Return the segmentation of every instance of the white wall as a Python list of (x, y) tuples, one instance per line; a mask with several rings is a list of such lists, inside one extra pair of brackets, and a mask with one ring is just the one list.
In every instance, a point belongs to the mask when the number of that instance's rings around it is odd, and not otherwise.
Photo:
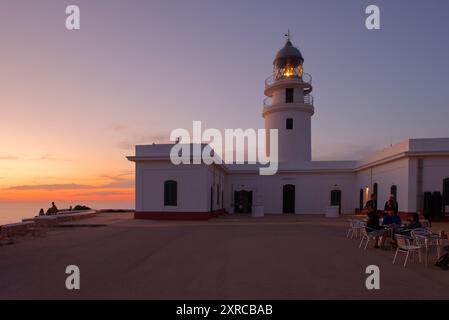
[[(434, 192), (438, 191), (443, 193), (443, 180), (449, 177), (449, 156), (428, 156), (419, 158), (423, 160), (423, 185), (422, 192)], [(418, 197), (417, 190), (417, 170), (418, 158), (410, 158), (410, 202), (410, 212), (418, 211), (416, 198)]]
[[(138, 161), (136, 164), (136, 211), (159, 212), (167, 212), (171, 211), (184, 212), (205, 212), (209, 211), (208, 200), (210, 193), (208, 186), (208, 174), (207, 167), (203, 165), (187, 165), (175, 166), (169, 161)], [(178, 184), (178, 205), (175, 207), (164, 207), (164, 180), (175, 180)]]
[(378, 209), (382, 210), (385, 203), (389, 197), (392, 184), (397, 186), (397, 199), (399, 206), (399, 210), (402, 211), (409, 212), (409, 195), (408, 197), (409, 187), (408, 179), (409, 173), (409, 165), (407, 157), (398, 160), (386, 163), (362, 170), (357, 172), (356, 185), (354, 206), (358, 208), (359, 206), (359, 190), (361, 189), (365, 190), (365, 187), (369, 187), (369, 194), (373, 193), (373, 187), (374, 183), (378, 183)]
[[(212, 186), (213, 187), (212, 208), (213, 211), (217, 210), (222, 209), (222, 202), (225, 207), (225, 203), (222, 199), (223, 191), (225, 191), (225, 186), (226, 176), (224, 172), (219, 165), (213, 166), (205, 166), (207, 173), (207, 207), (209, 212), (211, 207), (210, 204), (211, 198), (210, 194)], [(219, 203), (217, 203), (217, 191), (219, 187)]]
[(296, 186), (295, 208), (296, 214), (324, 214), (326, 209), (330, 204), (331, 191), (336, 188), (341, 190), (342, 194), (342, 213), (354, 213), (354, 208), (353, 204), (354, 194), (353, 194), (355, 179), (355, 174), (351, 173), (295, 173), (283, 174), (281, 173), (274, 176), (260, 176), (257, 174), (246, 174), (230, 175), (227, 180), (225, 198), (227, 206), (229, 212), (233, 212), (232, 202), (234, 191), (244, 190), (253, 191), (253, 204), (259, 204), (263, 205), (266, 214), (282, 214), (283, 208), (283, 186), (287, 184), (292, 184)]
[(423, 191), (431, 192), (438, 191), (443, 192), (443, 181), (445, 178), (449, 178), (449, 157), (427, 157), (423, 159)]

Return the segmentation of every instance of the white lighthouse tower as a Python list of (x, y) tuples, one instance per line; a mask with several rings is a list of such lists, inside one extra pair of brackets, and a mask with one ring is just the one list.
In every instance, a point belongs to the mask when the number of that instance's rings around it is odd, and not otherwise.
[[(279, 138), (278, 152), (278, 157), (280, 164), (290, 167), (306, 162), (311, 161), (311, 117), (314, 113), (313, 98), (310, 94), (312, 91), (312, 77), (308, 74), (303, 72), (303, 67), (304, 59), (300, 51), (294, 47), (288, 34), (286, 44), (277, 54), (273, 62), (274, 68), (273, 75), (268, 78), (265, 83), (265, 94), (267, 97), (264, 102), (263, 114), (266, 129), (277, 129)], [(270, 150), (269, 141), (267, 138), (267, 149)]]

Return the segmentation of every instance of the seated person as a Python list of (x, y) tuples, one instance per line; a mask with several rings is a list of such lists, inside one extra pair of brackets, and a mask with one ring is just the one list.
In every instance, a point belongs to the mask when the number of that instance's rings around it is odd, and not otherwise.
[(393, 211), (387, 211), (387, 214), (384, 216), (383, 221), (383, 225), (386, 226), (395, 225), (400, 226), (402, 223), (401, 219), (397, 213)]
[(419, 220), (419, 214), (417, 213), (413, 213), (412, 221), (401, 231), (399, 233), (406, 236), (411, 236), (411, 231), (415, 229), (421, 228), (423, 227)]
[(418, 213), (413, 213), (412, 221), (406, 226), (406, 229), (411, 230), (415, 229), (422, 228), (422, 223), (421, 225)]
[(47, 210), (46, 215), (56, 215), (58, 213), (58, 209), (55, 204), (56, 203), (52, 202), (52, 207)]
[[(366, 225), (366, 229), (368, 233), (374, 233), (376, 237), (375, 238), (375, 248), (380, 248), (379, 244), (379, 240), (382, 235), (383, 237), (384, 231), (384, 230), (380, 225), (379, 217), (377, 213), (372, 207), (368, 214), (368, 219)], [(381, 246), (385, 242), (383, 238), (382, 241)]]

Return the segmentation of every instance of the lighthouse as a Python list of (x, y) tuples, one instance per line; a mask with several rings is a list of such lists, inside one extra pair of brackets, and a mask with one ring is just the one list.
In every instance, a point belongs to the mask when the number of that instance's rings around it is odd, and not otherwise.
[[(278, 51), (273, 62), (273, 73), (265, 82), (265, 97), (263, 111), (263, 117), (265, 121), (265, 127), (268, 133), (270, 129), (277, 129), (279, 138), (278, 143), (278, 155), (279, 163), (289, 167), (311, 161), (311, 118), (314, 113), (314, 106), (312, 94), (312, 77), (303, 71), (304, 59), (299, 49), (293, 45), (288, 33), (285, 45), (282, 49)], [(270, 150), (269, 139), (267, 139), (267, 150)]]

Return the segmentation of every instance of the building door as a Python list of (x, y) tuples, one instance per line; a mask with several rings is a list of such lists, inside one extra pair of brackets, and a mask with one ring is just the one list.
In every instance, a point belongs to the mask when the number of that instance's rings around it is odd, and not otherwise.
[(283, 213), (286, 214), (294, 214), (295, 212), (295, 186), (293, 185), (284, 185), (283, 188)]
[(237, 213), (247, 214), (252, 212), (252, 201), (253, 195), (252, 191), (247, 191), (241, 190), (243, 191), (235, 191), (234, 196), (234, 212)]
[(338, 206), (339, 208), (339, 214), (341, 214), (341, 191), (339, 190), (332, 190), (331, 193), (331, 206)]

